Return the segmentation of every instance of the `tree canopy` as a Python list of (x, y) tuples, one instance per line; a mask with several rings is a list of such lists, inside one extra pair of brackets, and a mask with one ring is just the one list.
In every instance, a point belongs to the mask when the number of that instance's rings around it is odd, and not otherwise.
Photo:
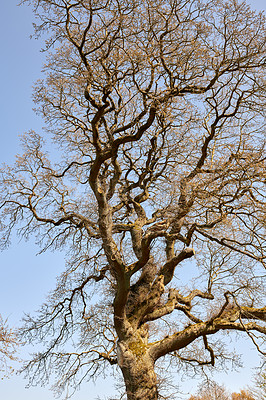
[[(0, 198), (2, 246), (8, 246), (13, 228), (23, 237), (35, 236), (42, 250), (63, 249), (68, 255), (66, 268), (58, 278), (57, 285), (38, 314), (25, 319), (24, 338), (30, 342), (39, 341), (45, 348), (33, 357), (25, 367), (32, 382), (46, 381), (50, 374), (56, 378), (55, 388), (59, 391), (105, 372), (108, 365), (117, 373), (116, 364), (122, 372), (128, 400), (158, 399), (159, 381), (156, 375), (161, 362), (166, 361), (175, 369), (196, 371), (220, 365), (235, 356), (226, 351), (227, 334), (234, 331), (247, 335), (263, 356), (266, 330), (265, 279), (265, 103), (266, 97), (265, 64), (266, 31), (264, 14), (253, 12), (245, 2), (214, 0), (24, 0), (34, 8), (37, 17), (36, 34), (46, 33), (47, 61), (44, 68), (45, 77), (37, 82), (34, 91), (34, 101), (46, 124), (45, 133), (27, 132), (23, 138), (24, 151), (13, 166), (4, 166), (1, 171), (1, 191)], [(44, 140), (49, 137), (49, 155)]]

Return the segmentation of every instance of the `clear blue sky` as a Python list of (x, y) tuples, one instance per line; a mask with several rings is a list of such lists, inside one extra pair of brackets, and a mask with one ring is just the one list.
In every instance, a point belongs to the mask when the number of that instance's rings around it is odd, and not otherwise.
[[(28, 38), (32, 32), (33, 15), (27, 6), (17, 7), (17, 0), (5, 0), (1, 6), (0, 25), (1, 58), (0, 69), (0, 86), (1, 90), (0, 99), (1, 142), (0, 151), (0, 162), (11, 163), (14, 159), (15, 154), (19, 152), (19, 135), (30, 129), (38, 131), (42, 128), (42, 122), (32, 111), (33, 104), (31, 98), (33, 82), (40, 77), (44, 56), (40, 52), (41, 42)], [(55, 278), (63, 268), (65, 257), (61, 254), (50, 253), (36, 257), (38, 249), (32, 242), (23, 242), (19, 243), (15, 241), (11, 247), (0, 254), (0, 311), (4, 318), (8, 318), (10, 325), (17, 325), (24, 312), (30, 312), (36, 310), (55, 283)], [(54, 400), (53, 394), (45, 388), (37, 387), (26, 389), (25, 386), (27, 382), (20, 376), (13, 375), (10, 379), (0, 382), (0, 399), (7, 400)], [(111, 395), (110, 380), (98, 381), (96, 388), (92, 382), (86, 385), (71, 399), (76, 400), (93, 400), (98, 396)], [(219, 381), (224, 382), (229, 389), (236, 391), (248, 384), (252, 373), (248, 369), (244, 371), (227, 375), (219, 375)], [(255, 352), (249, 351), (244, 358), (244, 362), (253, 365), (257, 362)], [(264, 0), (248, 0), (254, 9), (265, 9)], [(247, 351), (251, 348), (251, 344), (246, 342)], [(187, 389), (189, 392), (190, 387), (188, 383)]]

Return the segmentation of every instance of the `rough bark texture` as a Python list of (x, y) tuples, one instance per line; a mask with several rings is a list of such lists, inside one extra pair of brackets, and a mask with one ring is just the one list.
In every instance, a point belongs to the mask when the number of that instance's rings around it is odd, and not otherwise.
[(132, 339), (127, 341), (118, 343), (118, 362), (123, 374), (128, 400), (157, 400), (158, 396), (157, 381), (156, 375), (154, 369), (154, 360), (149, 356), (148, 347), (141, 339)]

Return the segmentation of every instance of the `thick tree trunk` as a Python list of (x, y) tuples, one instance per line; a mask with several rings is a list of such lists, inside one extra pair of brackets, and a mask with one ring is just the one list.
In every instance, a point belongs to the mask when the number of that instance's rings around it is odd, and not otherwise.
[(130, 342), (120, 342), (117, 349), (118, 355), (118, 362), (123, 374), (127, 395), (127, 400), (158, 400), (158, 395), (156, 375), (154, 369), (154, 361), (150, 356), (143, 342), (132, 341)]

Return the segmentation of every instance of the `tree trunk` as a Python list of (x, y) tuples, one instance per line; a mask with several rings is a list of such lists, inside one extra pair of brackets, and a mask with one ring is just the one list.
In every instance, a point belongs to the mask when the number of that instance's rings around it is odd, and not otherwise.
[(129, 341), (127, 342), (119, 342), (117, 350), (118, 359), (118, 363), (122, 371), (125, 383), (127, 395), (127, 400), (158, 400), (158, 395), (156, 375), (154, 369), (154, 362), (148, 352), (146, 345), (141, 341)]

